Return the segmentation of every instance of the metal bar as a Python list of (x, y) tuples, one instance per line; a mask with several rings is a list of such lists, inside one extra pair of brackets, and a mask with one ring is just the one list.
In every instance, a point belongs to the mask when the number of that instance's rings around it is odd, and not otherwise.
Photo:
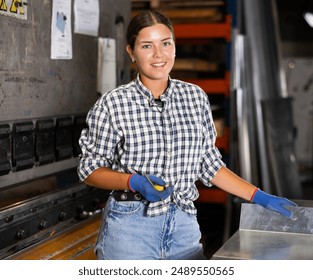
[(0, 189), (6, 187), (31, 180), (37, 178), (49, 175), (69, 169), (77, 167), (79, 160), (78, 158), (72, 158), (50, 164), (39, 166), (34, 167), (30, 169), (18, 171), (19, 172), (12, 172), (6, 175), (1, 176), (0, 179)]

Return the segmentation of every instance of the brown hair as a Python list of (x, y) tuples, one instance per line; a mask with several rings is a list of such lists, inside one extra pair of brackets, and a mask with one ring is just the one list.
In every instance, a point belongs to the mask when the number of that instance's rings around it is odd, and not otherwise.
[(143, 11), (136, 15), (130, 22), (128, 26), (127, 33), (126, 38), (127, 36), (127, 42), (129, 46), (130, 46), (132, 50), (134, 49), (135, 41), (138, 35), (138, 34), (143, 28), (152, 26), (158, 23), (166, 25), (170, 30), (174, 39), (175, 39), (173, 26), (171, 22), (166, 16), (159, 12), (154, 10), (146, 10), (148, 11)]

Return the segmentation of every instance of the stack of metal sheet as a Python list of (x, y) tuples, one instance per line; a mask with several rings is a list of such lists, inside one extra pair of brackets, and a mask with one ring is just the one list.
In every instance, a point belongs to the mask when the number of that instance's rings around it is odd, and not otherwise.
[(292, 208), (293, 214), (291, 218), (287, 218), (275, 212), (266, 209), (260, 206), (246, 203), (242, 205), (239, 230), (213, 255), (212, 259), (244, 259), (267, 260), (282, 260), (313, 259), (313, 200), (297, 204), (304, 205), (297, 208)]

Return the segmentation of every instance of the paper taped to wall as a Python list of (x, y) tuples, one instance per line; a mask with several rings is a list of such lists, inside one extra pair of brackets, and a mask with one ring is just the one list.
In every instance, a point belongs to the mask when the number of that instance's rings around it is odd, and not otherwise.
[(116, 87), (116, 40), (112, 38), (98, 38), (98, 60), (97, 83), (97, 93), (103, 94)]

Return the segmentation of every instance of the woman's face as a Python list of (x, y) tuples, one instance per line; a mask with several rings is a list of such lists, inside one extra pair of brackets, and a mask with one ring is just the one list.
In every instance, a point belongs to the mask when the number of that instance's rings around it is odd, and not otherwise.
[(136, 62), (139, 73), (140, 73), (141, 80), (145, 85), (145, 81), (150, 82), (153, 80), (158, 81), (168, 81), (168, 76), (174, 64), (175, 58), (175, 45), (172, 34), (170, 30), (166, 25), (162, 24), (155, 24), (155, 25), (148, 27), (142, 29), (137, 36), (133, 51), (128, 45), (127, 50), (130, 55)]

